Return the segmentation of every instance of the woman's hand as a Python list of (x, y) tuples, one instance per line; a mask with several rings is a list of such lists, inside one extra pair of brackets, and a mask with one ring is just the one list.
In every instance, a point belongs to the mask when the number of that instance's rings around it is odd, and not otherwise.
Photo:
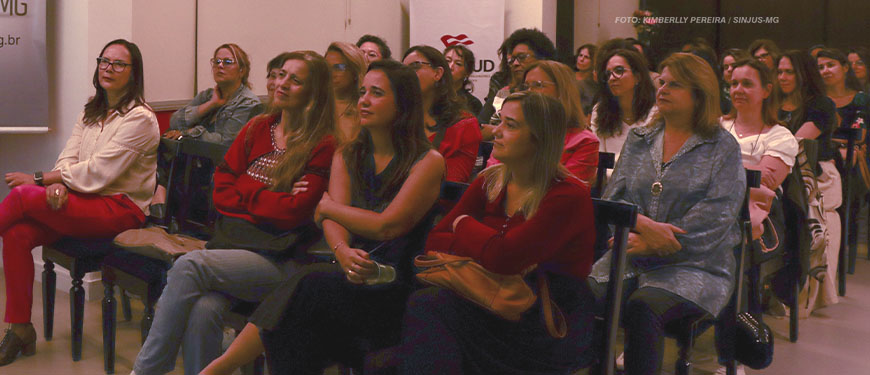
[(301, 180), (294, 183), (290, 193), (291, 195), (295, 195), (304, 192), (308, 190), (307, 185), (308, 187), (308, 181)]
[[(651, 251), (643, 237), (636, 233), (631, 232), (628, 236), (626, 250), (626, 254), (637, 255), (652, 255)], [(612, 246), (612, 239), (611, 244)]]
[(67, 188), (64, 184), (56, 183), (51, 185), (46, 188), (46, 195), (47, 203), (51, 209), (56, 211), (60, 209), (64, 206), (67, 201), (68, 197), (68, 193)]
[(168, 130), (163, 134), (163, 136), (161, 137), (170, 139), (177, 140), (182, 136), (182, 132), (179, 130)]
[(211, 109), (215, 109), (219, 108), (223, 106), (227, 103), (228, 98), (224, 95), (222, 93), (219, 86), (215, 86), (213, 91), (212, 96), (209, 101)]
[(662, 256), (670, 254), (680, 250), (681, 246), (675, 237), (675, 234), (683, 234), (688, 233), (682, 229), (667, 223), (660, 223), (645, 217), (641, 220), (640, 214), (638, 224), (636, 228), (637, 232), (643, 239), (650, 251)]
[(20, 172), (12, 172), (5, 174), (5, 181), (10, 189), (22, 185), (31, 184), (35, 184), (35, 181), (33, 175)]
[(336, 249), (335, 256), (342, 268), (348, 280), (353, 283), (360, 284), (366, 280), (377, 276), (378, 269), (376, 264), (369, 259), (369, 254), (363, 250), (354, 248), (342, 243)]

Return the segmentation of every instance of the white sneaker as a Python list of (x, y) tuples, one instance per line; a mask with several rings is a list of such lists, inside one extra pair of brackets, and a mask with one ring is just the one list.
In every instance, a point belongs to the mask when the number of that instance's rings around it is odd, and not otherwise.
[[(740, 364), (736, 366), (736, 375), (746, 375), (745, 373), (745, 369), (744, 365)], [(717, 375), (725, 375), (727, 374), (727, 370), (725, 366), (720, 366), (715, 373)]]
[(625, 369), (624, 352), (621, 352), (617, 358), (616, 359), (616, 369), (619, 370), (624, 371)]

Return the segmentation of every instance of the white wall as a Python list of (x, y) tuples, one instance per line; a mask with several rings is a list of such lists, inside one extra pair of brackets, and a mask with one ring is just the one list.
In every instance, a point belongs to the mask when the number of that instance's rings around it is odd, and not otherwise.
[(163, 0), (137, 0), (132, 2), (132, 41), (138, 45), (143, 56), (145, 79), (145, 99), (151, 101), (182, 100), (190, 99), (195, 93), (194, 88), (195, 42), (195, 13), (196, 5), (195, 1)]
[(637, 37), (631, 24), (614, 22), (616, 17), (629, 17), (638, 7), (638, 0), (575, 0), (575, 31), (574, 40), (575, 48), (587, 43), (598, 43), (614, 38)]

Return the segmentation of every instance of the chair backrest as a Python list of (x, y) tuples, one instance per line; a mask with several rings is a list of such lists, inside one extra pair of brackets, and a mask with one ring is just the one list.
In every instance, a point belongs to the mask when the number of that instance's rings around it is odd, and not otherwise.
[(744, 277), (746, 266), (746, 260), (747, 252), (751, 253), (753, 249), (752, 232), (752, 225), (750, 219), (749, 205), (750, 197), (750, 189), (761, 187), (761, 171), (746, 169), (746, 183), (747, 181), (746, 193), (740, 214), (741, 241), (737, 254), (737, 269), (735, 273), (736, 279), (735, 291), (731, 298), (736, 298), (735, 309), (735, 313), (739, 314), (741, 311)]
[(212, 196), (213, 186), (213, 177), (209, 177), (209, 187), (206, 194), (207, 206), (207, 216), (205, 222), (201, 223), (191, 220), (190, 215), (194, 198), (195, 186), (192, 186), (198, 182), (192, 180), (193, 165), (198, 160), (207, 159), (215, 167), (222, 162), (225, 154), (229, 147), (225, 145), (187, 138), (180, 142), (179, 156), (185, 158), (185, 166), (178, 212), (175, 217), (179, 225), (188, 229), (192, 226), (207, 234), (211, 233), (212, 222), (217, 215)]
[(604, 228), (615, 227), (614, 231), (609, 280), (607, 285), (605, 313), (604, 317), (606, 330), (601, 347), (604, 351), (602, 367), (604, 374), (610, 375), (614, 373), (615, 352), (613, 346), (615, 342), (618, 328), (623, 290), (623, 277), (626, 266), (626, 253), (628, 233), (636, 224), (638, 210), (637, 205), (594, 198), (593, 203), (599, 236), (609, 236), (609, 230), (600, 230)]
[(441, 185), (439, 196), (439, 200), (446, 201), (457, 202), (465, 192), (469, 185), (468, 183), (455, 182), (449, 181), (444, 181)]
[(592, 198), (599, 198), (603, 193), (603, 189), (606, 178), (606, 173), (608, 169), (613, 169), (615, 165), (615, 154), (608, 152), (599, 152), (598, 157), (598, 161), (596, 179), (592, 188)]

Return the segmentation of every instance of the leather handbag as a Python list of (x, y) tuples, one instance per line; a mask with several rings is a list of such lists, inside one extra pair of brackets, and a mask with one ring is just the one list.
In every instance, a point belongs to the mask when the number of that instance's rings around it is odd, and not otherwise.
[(758, 320), (751, 314), (746, 311), (737, 315), (736, 320), (737, 325), (736, 332), (735, 356), (738, 361), (749, 367), (757, 370), (766, 368), (771, 364), (773, 357), (773, 350), (774, 340), (770, 328), (762, 321)]
[(169, 234), (164, 229), (157, 227), (149, 227), (138, 229), (131, 229), (123, 232), (116, 236), (113, 241), (114, 244), (130, 252), (171, 263), (179, 257), (189, 252), (205, 248), (206, 241), (200, 240), (196, 238), (180, 234)]
[(311, 225), (287, 231), (283, 231), (270, 228), (264, 225), (257, 225), (243, 219), (227, 216), (220, 216), (216, 222), (214, 236), (206, 243), (205, 248), (210, 249), (241, 249), (266, 253), (288, 255), (298, 246), (306, 245), (316, 242), (319, 238), (319, 232)]
[[(452, 290), (464, 298), (509, 321), (519, 321), (523, 313), (533, 306), (538, 297), (524, 280), (524, 274), (506, 275), (494, 273), (487, 270), (471, 258), (431, 251), (424, 255), (418, 255), (414, 261), (415, 266), (421, 270), (416, 275), (419, 280), (424, 283)], [(563, 338), (567, 332), (567, 325), (560, 309), (549, 297), (548, 281), (546, 275), (538, 270), (538, 281), (545, 323), (549, 334), (556, 338)]]

